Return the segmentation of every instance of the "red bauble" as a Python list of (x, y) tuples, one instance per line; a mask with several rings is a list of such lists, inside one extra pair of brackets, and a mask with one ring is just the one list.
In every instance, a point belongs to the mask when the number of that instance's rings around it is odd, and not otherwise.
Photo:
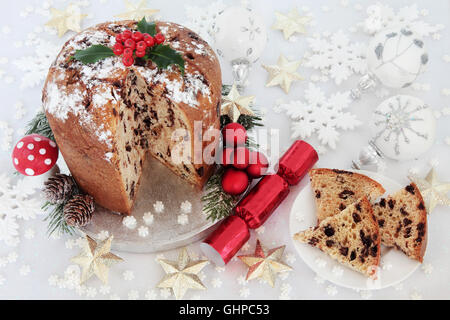
[(233, 195), (239, 195), (243, 193), (247, 188), (249, 184), (249, 180), (247, 174), (243, 171), (236, 170), (232, 168), (227, 169), (222, 178), (222, 187), (224, 191), (228, 194)]
[(24, 137), (17, 143), (13, 151), (12, 156), (13, 164), (17, 171), (28, 176), (35, 176), (43, 174), (51, 169), (55, 165), (58, 158), (58, 149), (56, 144), (51, 140), (43, 136), (36, 134), (32, 134)]
[(250, 151), (245, 147), (238, 147), (233, 151), (232, 158), (232, 166), (240, 170), (244, 170), (249, 166), (250, 160)]
[(246, 171), (251, 178), (255, 178), (255, 179), (259, 178), (264, 175), (267, 171), (269, 164), (267, 159), (265, 155), (259, 152), (253, 151), (251, 152), (250, 153), (250, 163), (246, 170)]
[(233, 122), (233, 123), (226, 124), (222, 130), (222, 132), (223, 138), (226, 146), (235, 147), (235, 146), (244, 145), (247, 139), (247, 134), (246, 130), (243, 126), (238, 123)]
[(224, 166), (228, 166), (232, 164), (233, 162), (232, 157), (231, 159), (234, 149), (232, 148), (224, 148), (222, 152), (221, 159), (221, 164)]

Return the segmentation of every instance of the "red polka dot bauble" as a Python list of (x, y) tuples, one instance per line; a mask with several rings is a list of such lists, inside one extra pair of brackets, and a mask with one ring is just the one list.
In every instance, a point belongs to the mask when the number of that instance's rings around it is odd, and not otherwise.
[(14, 148), (12, 155), (12, 159), (15, 169), (23, 175), (32, 176), (37, 176), (45, 173), (51, 169), (55, 165), (58, 158), (58, 148), (55, 142), (48, 138), (37, 134), (32, 134), (24, 137), (18, 142)]
[(228, 168), (224, 174), (222, 178), (222, 187), (224, 191), (228, 194), (233, 195), (239, 195), (243, 193), (247, 188), (249, 184), (249, 180), (247, 174), (243, 171), (237, 170), (233, 168)]
[(226, 146), (231, 147), (239, 146), (240, 145), (244, 145), (247, 139), (247, 132), (246, 130), (241, 124), (233, 122), (228, 124), (223, 127), (222, 132), (223, 138)]
[(246, 171), (250, 177), (255, 179), (259, 178), (265, 174), (267, 172), (269, 165), (268, 161), (265, 155), (259, 152), (254, 151), (250, 151), (250, 163), (248, 167), (247, 166)]

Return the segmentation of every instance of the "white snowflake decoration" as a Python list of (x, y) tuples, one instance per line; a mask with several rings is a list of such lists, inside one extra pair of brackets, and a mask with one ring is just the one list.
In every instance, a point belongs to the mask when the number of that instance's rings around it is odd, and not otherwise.
[(320, 71), (333, 79), (338, 86), (340, 84), (354, 74), (365, 74), (367, 69), (366, 54), (367, 46), (362, 43), (351, 43), (348, 36), (341, 30), (333, 34), (326, 34), (322, 36), (319, 35), (315, 37), (306, 39), (312, 52), (306, 57), (305, 66), (311, 67)]
[(221, 0), (219, 1), (213, 2), (208, 5), (204, 6), (196, 6), (186, 5), (185, 9), (187, 21), (186, 26), (196, 32), (204, 39), (209, 43), (212, 43), (214, 32), (215, 23), (218, 15), (227, 7)]
[(31, 88), (36, 86), (40, 84), (45, 78), (47, 76), (48, 70), (60, 50), (60, 46), (45, 40), (40, 39), (35, 47), (35, 51), (33, 55), (27, 56), (14, 60), (13, 63), (23, 74), (21, 82), (21, 88)]
[(433, 38), (439, 38), (439, 31), (443, 30), (445, 25), (439, 24), (433, 25), (423, 21), (420, 18), (421, 14), (416, 4), (410, 6), (406, 6), (400, 9), (396, 12), (392, 8), (384, 4), (378, 3), (367, 8), (367, 17), (364, 22), (360, 23), (364, 31), (369, 34), (374, 34), (384, 29), (395, 27), (404, 27), (423, 37), (428, 36), (433, 36)]
[(348, 112), (343, 111), (348, 108), (351, 101), (350, 92), (338, 92), (327, 98), (322, 90), (311, 82), (304, 93), (305, 101), (294, 101), (280, 106), (292, 120), (291, 127), (291, 138), (295, 139), (299, 138), (304, 139), (309, 138), (315, 133), (322, 145), (335, 149), (340, 136), (339, 129), (344, 130), (352, 130), (362, 123), (356, 119), (356, 116)]

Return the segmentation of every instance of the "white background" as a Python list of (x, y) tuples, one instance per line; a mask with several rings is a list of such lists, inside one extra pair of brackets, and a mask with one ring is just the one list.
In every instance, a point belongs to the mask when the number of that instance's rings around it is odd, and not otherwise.
[[(243, 298), (266, 299), (290, 298), (295, 299), (407, 299), (411, 298), (450, 299), (450, 231), (450, 208), (438, 207), (429, 218), (429, 242), (424, 265), (399, 286), (376, 292), (359, 292), (334, 286), (328, 282), (315, 278), (315, 274), (298, 257), (288, 236), (288, 214), (299, 188), (292, 190), (291, 194), (258, 234), (253, 233), (246, 253), (252, 252), (257, 235), (268, 248), (286, 244), (285, 258), (294, 270), (286, 277), (278, 278), (274, 289), (257, 281), (246, 284), (237, 280), (247, 272), (241, 261), (233, 261), (224, 269), (207, 266), (200, 275), (208, 291), (189, 291), (185, 298), (224, 299), (239, 299)], [(0, 258), (17, 252), (17, 261), (0, 266), (0, 298), (39, 299), (98, 299), (140, 297), (166, 298), (165, 294), (154, 287), (165, 274), (156, 261), (157, 254), (135, 254), (117, 253), (126, 261), (113, 267), (110, 272), (110, 288), (102, 288), (99, 279), (92, 279), (80, 290), (65, 288), (64, 281), (51, 281), (63, 278), (65, 269), (70, 265), (69, 258), (77, 254), (79, 247), (72, 244), (76, 238), (48, 238), (45, 233), (46, 225), (40, 216), (33, 220), (20, 222), (20, 242), (15, 248), (0, 242)], [(286, 101), (302, 98), (303, 92), (308, 85), (311, 69), (301, 66), (299, 71), (307, 80), (293, 84), (290, 94), (286, 95), (280, 88), (264, 88), (267, 74), (260, 64), (274, 64), (281, 53), (291, 58), (300, 59), (308, 46), (302, 35), (295, 43), (284, 40), (281, 32), (269, 29), (275, 20), (274, 11), (286, 12), (296, 5), (313, 13), (315, 24), (308, 28), (308, 34), (341, 29), (350, 34), (353, 40), (368, 42), (370, 37), (360, 31), (353, 33), (348, 30), (366, 18), (366, 8), (375, 1), (322, 1), (316, 0), (290, 1), (250, 1), (257, 13), (263, 16), (267, 29), (269, 40), (267, 48), (253, 68), (246, 93), (257, 96), (257, 105), (266, 113), (265, 122), (272, 128), (280, 129), (282, 149), (286, 149), (291, 143), (288, 117), (273, 112), (272, 108), (280, 98)], [(40, 106), (40, 98), (43, 81), (38, 81), (34, 87), (21, 88), (22, 73), (13, 62), (21, 57), (36, 55), (34, 46), (25, 46), (27, 41), (42, 37), (59, 46), (74, 33), (69, 33), (62, 39), (39, 29), (49, 18), (38, 12), (45, 2), (38, 0), (20, 0), (3, 4), (0, 14), (1, 66), (2, 76), (0, 80), (1, 105), (0, 121), (14, 129), (13, 141), (20, 139), (26, 123)], [(450, 65), (442, 56), (450, 54), (450, 2), (446, 0), (417, 1), (419, 9), (426, 9), (419, 18), (429, 23), (446, 25), (439, 41), (429, 36), (425, 39), (430, 59), (428, 71), (417, 80), (425, 90), (405, 89), (397, 91), (420, 97), (437, 111), (450, 106), (450, 97), (443, 94), (442, 90), (450, 87)], [(409, 168), (413, 168), (424, 176), (434, 163), (441, 180), (450, 181), (450, 145), (445, 143), (445, 138), (450, 137), (450, 117), (444, 115), (438, 119), (437, 142), (429, 152), (416, 160), (402, 163), (389, 162), (385, 174), (406, 185)], [(344, 132), (336, 150), (321, 156), (318, 166), (347, 169), (369, 138), (369, 130), (364, 125), (354, 131)], [(122, 0), (92, 0), (83, 2), (82, 12), (90, 15), (82, 23), (83, 27), (112, 19), (113, 15), (124, 12)], [(187, 25), (185, 5), (204, 7), (209, 1), (192, 0), (176, 1), (151, 0), (148, 7), (160, 9), (160, 17)], [(364, 123), (369, 120), (372, 111), (383, 99), (369, 93), (350, 108)], [(328, 96), (336, 91), (354, 88), (359, 76), (353, 76), (338, 87), (331, 81), (320, 85)], [(13, 170), (9, 150), (0, 151), (0, 173), (12, 174)], [(230, 69), (227, 63), (222, 63), (224, 82), (229, 83), (231, 79)], [(395, 9), (412, 3), (409, 1), (383, 1)], [(23, 116), (17, 115), (15, 106), (20, 101), (26, 112)], [(169, 259), (177, 259), (177, 250), (162, 253)], [(53, 1), (53, 6), (60, 9), (67, 5), (68, 1)], [(194, 256), (199, 254), (198, 243), (188, 247)], [(134, 280), (124, 280), (124, 271), (132, 271)], [(25, 237), (25, 230), (36, 232), (34, 238)], [(0, 139), (5, 139), (5, 125), (0, 128)], [(391, 89), (390, 95), (397, 93)]]

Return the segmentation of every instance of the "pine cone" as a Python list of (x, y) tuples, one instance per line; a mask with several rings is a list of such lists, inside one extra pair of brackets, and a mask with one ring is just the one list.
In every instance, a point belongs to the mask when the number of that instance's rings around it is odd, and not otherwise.
[(76, 186), (74, 179), (70, 176), (63, 174), (58, 173), (51, 177), (43, 184), (45, 185), (44, 192), (46, 198), (50, 203), (55, 204), (59, 204), (64, 202), (71, 195), (73, 191)]
[(67, 202), (63, 210), (64, 214), (64, 218), (66, 222), (69, 226), (78, 227), (82, 227), (86, 225), (91, 221), (92, 215), (95, 210), (95, 205), (93, 197), (86, 195), (75, 195), (72, 199)]

